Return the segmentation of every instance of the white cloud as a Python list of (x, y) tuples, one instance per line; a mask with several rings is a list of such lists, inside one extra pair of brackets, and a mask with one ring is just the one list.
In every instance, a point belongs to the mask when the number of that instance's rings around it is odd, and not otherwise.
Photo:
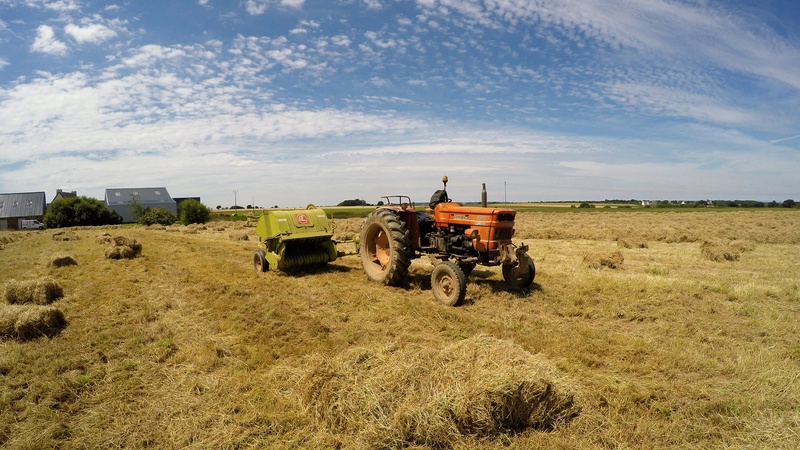
[(265, 13), (269, 8), (277, 3), (281, 6), (296, 9), (301, 9), (305, 1), (306, 0), (246, 0), (245, 4), (245, 8), (248, 14), (253, 15), (260, 15)]
[(56, 55), (64, 55), (68, 53), (68, 48), (66, 44), (55, 38), (55, 33), (53, 28), (47, 25), (40, 25), (36, 31), (36, 37), (31, 47), (30, 51)]
[(751, 125), (757, 123), (760, 119), (747, 111), (728, 105), (716, 98), (701, 94), (688, 92), (686, 90), (653, 85), (632, 83), (613, 83), (607, 87), (607, 94), (621, 104), (658, 116), (669, 116), (693, 119), (702, 122), (708, 122), (733, 126)]
[(59, 0), (55, 1), (47, 1), (43, 2), (43, 6), (48, 9), (63, 13), (71, 12), (80, 10), (80, 6), (77, 0)]
[(344, 35), (337, 35), (331, 37), (331, 41), (336, 45), (348, 47), (351, 43), (351, 39), (348, 36)]
[[(429, 196), (446, 168), (459, 199), (477, 200), (479, 181), (495, 187), (508, 180), (513, 200), (710, 196), (707, 191), (792, 197), (781, 193), (795, 185), (799, 164), (786, 155), (797, 146), (798, 46), (768, 32), (764, 22), (726, 13), (720, 3), (649, 0), (522, 1), (512, 0), (418, 0), (418, 15), (398, 2), (344, 0), (323, 17), (299, 0), (245, 0), (237, 4), (252, 15), (268, 14), (282, 25), (260, 29), (250, 26), (266, 18), (252, 17), (225, 25), (248, 23), (247, 34), (231, 37), (210, 27), (206, 42), (166, 46), (150, 42), (145, 18), (135, 18), (140, 47), (99, 46), (53, 68), (54, 74), (31, 71), (0, 86), (0, 149), (2, 179), (0, 190), (53, 189), (67, 185), (90, 191), (116, 185), (166, 185), (174, 196), (202, 194), (204, 201), (224, 204), (232, 187), (260, 204), (303, 205), (310, 202), (329, 204), (356, 197), (375, 201), (374, 194), (403, 192), (423, 200)], [(44, 16), (31, 51), (66, 55), (71, 45), (107, 42), (126, 35), (126, 24), (91, 16), (79, 20), (75, 1), (53, 3), (60, 16), (36, 6)], [(339, 7), (362, 9), (357, 13), (384, 20), (355, 23), (350, 15), (336, 16)], [(25, 26), (18, 22), (0, 22), (4, 38)], [(207, 15), (211, 0), (199, 0), (192, 9)], [(768, 134), (775, 138), (773, 146), (754, 137)], [(292, 179), (314, 169), (315, 179)], [(18, 61), (3, 54), (0, 69), (12, 62)], [(366, 8), (391, 8), (390, 16)], [(132, 10), (129, 4), (109, 11)]]
[(116, 36), (117, 32), (104, 25), (95, 23), (82, 26), (73, 24), (67, 24), (65, 27), (65, 33), (73, 38), (78, 44), (87, 43), (95, 44), (100, 43)]
[(248, 14), (253, 15), (260, 15), (266, 12), (268, 8), (270, 2), (267, 0), (247, 0), (245, 3), (245, 8)]

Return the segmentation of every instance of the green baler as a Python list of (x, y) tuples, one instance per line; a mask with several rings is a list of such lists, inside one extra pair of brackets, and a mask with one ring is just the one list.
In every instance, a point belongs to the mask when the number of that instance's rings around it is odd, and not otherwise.
[(268, 211), (261, 215), (256, 226), (256, 232), (261, 243), (265, 245), (266, 249), (257, 251), (254, 256), (254, 266), (257, 271), (264, 272), (270, 269), (286, 270), (303, 266), (323, 264), (337, 260), (337, 250), (333, 238), (334, 224), (327, 217), (323, 210), (310, 205), (304, 210)]

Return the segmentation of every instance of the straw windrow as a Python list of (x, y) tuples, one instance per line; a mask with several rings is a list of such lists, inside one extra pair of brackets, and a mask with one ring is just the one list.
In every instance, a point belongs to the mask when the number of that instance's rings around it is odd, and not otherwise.
[(577, 390), (543, 356), (530, 354), (515, 344), (485, 336), (478, 336), (441, 349), (385, 347), (376, 349), (357, 348), (330, 360), (317, 359), (301, 382), (303, 404), (318, 422), (333, 430), (353, 435), (366, 447), (399, 448), (414, 444), (446, 448), (465, 435), (489, 436), (526, 429), (550, 430), (571, 420), (581, 411), (576, 401)]

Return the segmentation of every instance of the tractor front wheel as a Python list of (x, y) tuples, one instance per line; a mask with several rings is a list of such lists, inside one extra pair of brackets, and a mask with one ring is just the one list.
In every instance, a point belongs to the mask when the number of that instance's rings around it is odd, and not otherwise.
[[(506, 265), (502, 265), (502, 272), (505, 281), (515, 289), (526, 289), (531, 285), (535, 277), (535, 266), (531, 257), (526, 254), (524, 259), (520, 260), (518, 266)], [(527, 266), (527, 270), (523, 269)]]
[(466, 292), (466, 277), (461, 268), (456, 264), (450, 261), (446, 261), (435, 266), (431, 276), (431, 283), (433, 292), (436, 299), (440, 302), (448, 306), (454, 306), (459, 304), (464, 300)]
[(371, 280), (393, 286), (398, 286), (402, 284), (406, 277), (413, 253), (405, 224), (393, 211), (385, 209), (378, 209), (367, 215), (360, 236), (360, 247), (359, 252), (362, 265), (366, 274)]
[(262, 249), (255, 252), (253, 261), (254, 267), (256, 271), (261, 273), (269, 271), (269, 263), (267, 262), (265, 257), (266, 253)]

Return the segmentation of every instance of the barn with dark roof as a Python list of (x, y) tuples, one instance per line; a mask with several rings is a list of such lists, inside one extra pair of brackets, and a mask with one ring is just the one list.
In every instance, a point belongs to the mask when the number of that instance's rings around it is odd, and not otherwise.
[(0, 229), (19, 229), (20, 220), (33, 219), (42, 222), (46, 208), (46, 200), (44, 192), (31, 192), (27, 193), (18, 193), (0, 194)]

